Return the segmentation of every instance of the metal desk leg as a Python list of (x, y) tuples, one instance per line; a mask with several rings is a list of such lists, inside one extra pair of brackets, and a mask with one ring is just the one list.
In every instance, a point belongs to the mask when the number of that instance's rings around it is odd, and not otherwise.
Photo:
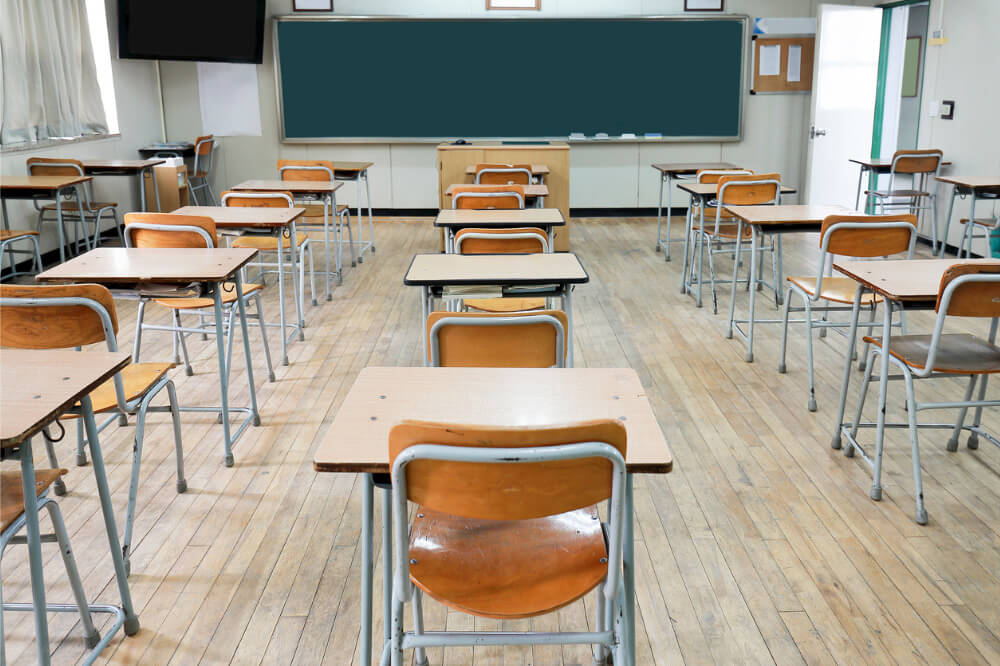
[(855, 210), (860, 206), (860, 198), (863, 178), (866, 168), (864, 165), (859, 165), (859, 175), (856, 196), (856, 201)]
[(693, 259), (689, 261), (690, 245), (690, 239), (692, 232), (692, 228), (693, 222), (690, 204), (685, 216), (685, 227), (684, 252), (681, 279), (682, 277), (681, 293), (685, 295), (688, 291), (688, 272), (690, 267), (693, 263)]
[(575, 331), (573, 326), (572, 293), (572, 284), (564, 284), (562, 290), (562, 305), (567, 317), (566, 347), (567, 357), (567, 367), (574, 367), (574, 347), (573, 340)]
[(657, 212), (657, 220), (656, 243), (655, 241), (654, 251), (659, 252), (661, 249), (661, 236), (662, 216), (663, 194), (663, 183), (666, 174), (661, 172), (659, 182), (659, 192)]
[[(145, 169), (141, 169), (138, 173), (139, 179), (139, 188), (140, 210), (143, 212), (148, 212), (144, 183), (144, 177)], [(159, 205), (156, 211), (159, 212)]]
[(371, 651), (373, 576), (373, 497), (374, 487), (372, 474), (362, 474), (362, 503), (361, 584), (362, 588), (361, 603), (360, 663), (366, 666), (371, 665)]
[(90, 395), (83, 397), (80, 402), (87, 442), (90, 449), (92, 466), (100, 501), (122, 608), (125, 614), (124, 629), (126, 635), (131, 636), (136, 634), (140, 627), (139, 620), (135, 612), (128, 583), (122, 549), (117, 531), (117, 527), (100, 444), (98, 431), (94, 418)]
[(884, 313), (881, 360), (880, 371), (879, 396), (876, 427), (876, 449), (873, 458), (873, 483), (870, 493), (872, 500), (882, 500), (882, 489), (881, 482), (885, 424), (886, 418), (885, 414), (888, 384), (889, 360), (889, 352), (891, 341), (891, 324), (893, 308), (893, 302), (887, 299), (883, 303)]
[(221, 294), (222, 284), (215, 284), (213, 289), (214, 307), (219, 373), (222, 423), (224, 440), (224, 465), (231, 468), (234, 463), (229, 412), (228, 389), (228, 371), (226, 357), (225, 341), (223, 329), (223, 316)]
[[(369, 240), (372, 254), (376, 253), (375, 252), (373, 216), (370, 192), (370, 182), (368, 176), (368, 171), (366, 168), (363, 172), (363, 176), (365, 181), (366, 197), (366, 201), (368, 210), (369, 226)], [(360, 214), (359, 216), (359, 225), (360, 223)]]
[[(282, 246), (282, 233), (280, 228), (277, 233), (277, 257), (278, 279), (279, 319), (280, 335), (281, 339), (282, 365), (288, 366), (287, 345), (288, 335), (285, 308), (285, 286), (284, 253)], [(298, 296), (295, 292), (293, 296), (296, 302), (298, 302)], [(294, 249), (293, 248), (292, 253), (294, 257)], [(262, 316), (260, 312), (258, 316)]]
[(626, 479), (624, 517), (623, 552), (623, 580), (625, 599), (624, 607), (625, 625), (627, 636), (627, 655), (629, 664), (635, 664), (635, 571), (634, 548), (634, 511), (633, 474), (627, 473)]
[[(0, 199), (0, 207), (2, 207), (2, 216), (3, 230), (10, 230), (6, 200), (7, 199)], [(15, 254), (9, 245), (5, 247), (5, 248), (12, 274), (15, 269)], [(41, 271), (41, 266), (39, 266), (39, 271)]]
[(749, 363), (753, 362), (753, 342), (755, 318), (755, 303), (757, 290), (756, 283), (759, 278), (757, 260), (759, 252), (760, 238), (760, 233), (756, 226), (751, 225), (751, 264), (750, 268), (751, 274), (750, 278), (749, 301), (749, 308), (746, 361)]
[[(938, 256), (943, 258), (948, 240), (948, 236), (950, 228), (956, 196), (957, 196), (957, 186), (953, 186), (944, 231), (941, 241), (941, 246), (939, 249)], [(959, 246), (959, 250), (956, 256), (959, 257), (961, 250), (961, 243)]]
[(49, 643), (40, 531), (35, 477), (31, 441), (22, 442), (19, 453), (22, 477), (22, 490), (24, 502), (25, 525), (30, 572), (30, 579), (32, 595), (38, 664), (47, 666), (50, 662)]
[(421, 286), (420, 290), (421, 306), (421, 319), (422, 349), (422, 353), (425, 359), (425, 365), (430, 365), (430, 360), (427, 354), (428, 345), (427, 334), (427, 329), (426, 325), (429, 314), (430, 296), (430, 286)]
[(252, 421), (255, 426), (260, 425), (260, 420), (253, 377), (252, 362), (245, 308), (242, 278), (238, 270), (234, 277), (235, 286), (237, 295), (236, 305), (238, 309), (238, 314), (242, 334), (247, 376), (248, 380)]
[[(742, 240), (744, 223), (742, 219), (737, 219), (737, 235), (735, 248), (733, 276), (731, 287), (728, 328), (726, 336), (730, 340), (733, 336), (738, 272), (740, 263), (742, 248)], [(753, 274), (748, 277), (748, 285), (752, 286)], [(752, 287), (749, 291), (753, 292), (755, 291)], [(753, 270), (753, 262), (751, 268), (751, 274)]]
[[(966, 258), (971, 258), (974, 238), (976, 198), (976, 194), (975, 190), (972, 190), (969, 195), (971, 200), (970, 205), (970, 216), (966, 231), (967, 238), (966, 253)], [(988, 236), (987, 234), (987, 245), (988, 243)]]
[[(58, 230), (60, 263), (64, 263), (66, 259), (65, 252), (64, 221), (63, 221), (61, 199), (61, 191), (56, 191), (57, 224)], [(82, 211), (82, 207), (77, 209)]]
[(324, 214), (324, 237), (325, 259), (326, 301), (332, 301), (330, 281), (331, 281), (330, 252), (330, 196), (325, 194), (323, 198)]
[(382, 552), (383, 574), (383, 646), (391, 640), (392, 617), (391, 612), (393, 567), (392, 548), (392, 494), (391, 487), (382, 487), (382, 505), (383, 535)]
[[(298, 246), (297, 229), (296, 223), (294, 221), (289, 224), (290, 244), (292, 251), (293, 295), (295, 298), (295, 312), (299, 330), (298, 332), (300, 341), (304, 341), (304, 333), (303, 329), (305, 325), (303, 312), (304, 308), (304, 286), (303, 282), (300, 278), (298, 264), (300, 258)], [(279, 247), (280, 245), (280, 235), (279, 237)]]
[(667, 197), (666, 230), (667, 236), (664, 248), (665, 261), (669, 262), (671, 259), (670, 255), (671, 239), (672, 205), (672, 184), (673, 178), (671, 175), (667, 175)]
[(832, 449), (840, 449), (842, 445), (841, 429), (844, 421), (844, 417), (854, 355), (856, 347), (857, 332), (860, 314), (860, 303), (865, 287), (858, 282), (853, 303), (850, 329), (848, 335), (848, 347), (846, 351), (846, 356), (835, 431), (831, 444)]

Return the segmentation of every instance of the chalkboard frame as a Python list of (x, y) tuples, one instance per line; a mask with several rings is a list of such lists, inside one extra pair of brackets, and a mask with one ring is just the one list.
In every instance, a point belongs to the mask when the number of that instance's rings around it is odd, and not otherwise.
[[(582, 17), (566, 16), (534, 17), (521, 19), (527, 21), (603, 21), (612, 20), (643, 21), (732, 21), (742, 23), (740, 83), (737, 134), (733, 136), (672, 136), (652, 137), (638, 136), (634, 138), (612, 137), (599, 139), (562, 136), (497, 137), (493, 136), (472, 136), (460, 138), (478, 141), (555, 141), (592, 144), (613, 143), (670, 143), (697, 142), (728, 143), (742, 141), (744, 126), (744, 107), (748, 92), (749, 68), (752, 63), (749, 56), (751, 40), (749, 16), (744, 14), (714, 14), (649, 15), (617, 15)], [(280, 23), (310, 21), (328, 22), (389, 21), (409, 22), (432, 21), (485, 21), (508, 20), (489, 17), (463, 16), (442, 17), (428, 16), (415, 17), (398, 15), (274, 15), (272, 22), (272, 50), (278, 123), (281, 144), (438, 144), (454, 140), (458, 137), (287, 137), (285, 128), (278, 30)]]

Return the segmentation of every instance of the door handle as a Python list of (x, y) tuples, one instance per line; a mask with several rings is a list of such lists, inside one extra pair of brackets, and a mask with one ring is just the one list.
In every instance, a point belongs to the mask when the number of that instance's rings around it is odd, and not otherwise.
[(809, 132), (809, 138), (814, 139), (820, 136), (824, 136), (827, 134), (827, 130), (818, 128), (814, 127), (816, 126), (811, 126)]

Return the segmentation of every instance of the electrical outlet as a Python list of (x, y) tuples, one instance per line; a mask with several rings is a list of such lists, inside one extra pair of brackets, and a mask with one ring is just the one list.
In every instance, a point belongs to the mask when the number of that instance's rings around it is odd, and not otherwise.
[(928, 105), (928, 116), (931, 118), (936, 118), (938, 115), (940, 107), (940, 100), (932, 100)]

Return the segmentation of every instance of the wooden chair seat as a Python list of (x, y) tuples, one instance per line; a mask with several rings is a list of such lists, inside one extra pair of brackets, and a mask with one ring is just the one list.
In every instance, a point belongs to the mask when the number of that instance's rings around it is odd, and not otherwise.
[[(313, 218), (317, 217), (322, 218), (324, 213), (323, 212), (323, 204), (295, 204), (299, 207), (306, 209), (303, 217)], [(337, 204), (337, 213), (339, 214), (345, 211), (349, 210), (349, 206), (346, 204)]]
[[(126, 401), (131, 401), (141, 396), (170, 370), (175, 367), (173, 363), (132, 363), (121, 370), (124, 393)], [(99, 413), (117, 410), (118, 405), (113, 378), (109, 379), (91, 392), (90, 396), (94, 412)], [(68, 413), (59, 418), (69, 420), (78, 418), (78, 414)], [(79, 408), (79, 402), (75, 407)]]
[(545, 309), (546, 303), (544, 298), (490, 298), (486, 299), (466, 299), (464, 302), (466, 306), (474, 310), (493, 313), (516, 312)]
[(5, 241), (13, 239), (39, 235), (38, 231), (26, 230), (0, 230), (0, 241)]
[[(975, 225), (985, 227), (992, 227), (997, 225), (997, 219), (989, 218), (976, 218), (974, 221)], [(960, 221), (961, 224), (968, 224), (969, 220), (968, 218), (962, 218)]]
[(930, 196), (930, 193), (924, 191), (908, 189), (897, 189), (889, 191), (871, 190), (866, 190), (864, 194), (879, 197), (921, 197)]
[[(988, 374), (1000, 372), (1000, 348), (981, 338), (968, 334), (943, 334), (940, 339), (933, 371), (954, 374)], [(912, 368), (921, 369), (926, 368), (927, 354), (932, 335), (908, 335), (891, 338), (889, 353)], [(881, 338), (866, 336), (863, 340), (881, 348)]]
[(429, 596), (448, 606), (476, 616), (501, 619), (531, 617), (551, 612), (575, 601), (594, 588), (607, 574), (607, 551), (596, 507), (535, 519), (515, 521), (495, 521), (458, 517), (418, 507), (414, 514), (409, 547), (411, 580)]
[[(830, 301), (848, 304), (853, 304), (857, 282), (851, 278), (841, 277), (824, 277), (822, 283), (822, 290), (818, 297)], [(816, 296), (816, 277), (788, 276), (787, 280), (798, 286), (810, 296)], [(862, 296), (861, 304), (868, 307), (873, 303), (878, 303), (882, 301), (881, 296), (866, 291)]]
[[(706, 218), (704, 227), (704, 231), (719, 238), (736, 240), (738, 232), (738, 224), (734, 222), (724, 222), (719, 224), (718, 229), (718, 233), (715, 233), (715, 223), (714, 218), (711, 222)], [(749, 225), (745, 225), (742, 234), (743, 239), (747, 239), (751, 238), (751, 229)]]
[[(24, 499), (22, 489), (22, 477), (20, 471), (5, 471), (0, 474), (0, 522), (2, 526), (0, 532), (5, 531), (19, 517), (24, 513)], [(67, 473), (67, 469), (35, 469), (36, 483), (36, 497), (40, 497), (58, 478)]]
[[(278, 239), (274, 236), (254, 235), (248, 235), (235, 238), (232, 243), (232, 248), (251, 248), (266, 251), (273, 251), (277, 250)], [(291, 239), (282, 235), (281, 243), (281, 247), (286, 250), (291, 247)], [(306, 240), (305, 234), (297, 234), (297, 246), (300, 247)]]
[[(205, 297), (195, 297), (192, 298), (155, 299), (156, 303), (168, 308), (183, 310), (188, 309), (214, 308), (214, 299)], [(222, 301), (224, 305), (236, 302), (237, 298), (234, 282), (225, 282), (222, 286)], [(243, 285), (244, 295), (247, 295), (262, 289), (264, 285), (255, 283), (247, 283)]]
[[(94, 211), (104, 208), (116, 208), (119, 204), (116, 202), (91, 202), (89, 210), (85, 208), (85, 212)], [(77, 202), (63, 202), (61, 207), (63, 211), (77, 211), (78, 207)], [(53, 211), (57, 210), (57, 206), (54, 202), (43, 206), (43, 210), (48, 211)]]

